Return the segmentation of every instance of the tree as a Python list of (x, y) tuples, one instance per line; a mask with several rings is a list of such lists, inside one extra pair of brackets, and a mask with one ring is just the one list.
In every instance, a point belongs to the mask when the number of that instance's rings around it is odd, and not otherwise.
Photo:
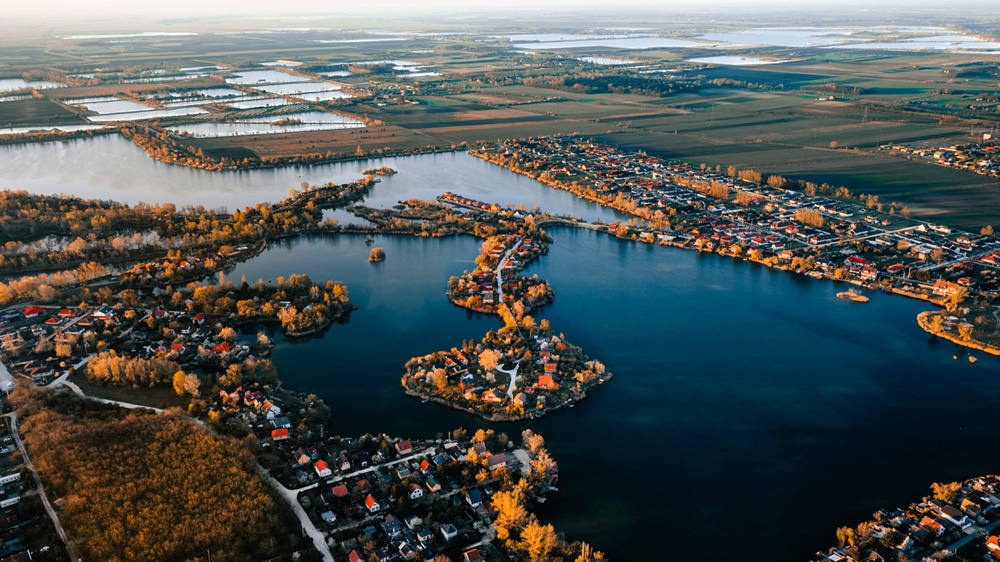
[(493, 371), (498, 367), (501, 356), (500, 352), (494, 349), (486, 349), (479, 353), (479, 363), (482, 368), (487, 371)]
[(446, 371), (442, 368), (438, 368), (433, 371), (431, 375), (432, 382), (438, 390), (444, 390), (448, 384)]
[(178, 370), (174, 375), (173, 384), (175, 391), (178, 395), (190, 394), (192, 396), (197, 396), (199, 392), (200, 381), (196, 374), (186, 374), (182, 371)]
[(557, 545), (559, 541), (554, 528), (551, 524), (542, 526), (539, 522), (533, 520), (525, 526), (521, 534), (521, 538), (518, 547), (522, 550), (526, 551), (530, 559), (535, 560), (545, 560)]
[(935, 498), (946, 502), (954, 500), (958, 495), (962, 485), (958, 482), (944, 483), (938, 483), (934, 482), (931, 487)]
[(219, 335), (223, 340), (228, 341), (233, 341), (237, 339), (237, 333), (233, 328), (229, 327), (224, 327), (219, 333)]
[(992, 236), (994, 232), (992, 225), (985, 225), (981, 230), (981, 234), (983, 235)]
[(850, 527), (841, 527), (836, 530), (836, 533), (839, 547), (852, 546), (855, 544), (855, 530)]

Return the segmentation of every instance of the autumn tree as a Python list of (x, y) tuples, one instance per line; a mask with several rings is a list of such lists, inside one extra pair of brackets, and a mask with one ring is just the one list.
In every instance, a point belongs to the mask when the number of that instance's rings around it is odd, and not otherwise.
[(173, 388), (178, 395), (190, 394), (192, 396), (197, 396), (199, 392), (200, 381), (196, 374), (187, 374), (179, 370), (173, 375)]

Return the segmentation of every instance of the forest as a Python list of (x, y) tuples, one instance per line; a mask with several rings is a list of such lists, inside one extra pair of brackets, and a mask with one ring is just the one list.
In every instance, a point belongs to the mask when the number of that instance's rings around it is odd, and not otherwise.
[(225, 561), (257, 560), (286, 555), (302, 543), (290, 510), (255, 472), (255, 459), (239, 440), (212, 434), (209, 430), (180, 415), (123, 409), (41, 389), (20, 387), (10, 395), (21, 416), (23, 430), (31, 444), (31, 454), (49, 491), (59, 497), (60, 516), (84, 559), (92, 560)]

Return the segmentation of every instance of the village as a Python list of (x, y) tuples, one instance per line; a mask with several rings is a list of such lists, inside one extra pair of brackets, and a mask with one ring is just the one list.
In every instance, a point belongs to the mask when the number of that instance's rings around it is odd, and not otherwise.
[(314, 403), (290, 403), (290, 396), (272, 387), (253, 385), (221, 391), (210, 408), (223, 416), (247, 425), (259, 441), (261, 463), (272, 472), (288, 497), (294, 498), (315, 533), (335, 555), (334, 559), (351, 561), (432, 560), (438, 555), (465, 562), (496, 559), (494, 522), (503, 508), (493, 505), (497, 494), (525, 488), (530, 492), (522, 501), (544, 501), (545, 495), (557, 489), (558, 469), (543, 447), (541, 438), (526, 430), (520, 447), (505, 434), (481, 429), (470, 435), (463, 428), (450, 433), (448, 437), (421, 441), (369, 434), (356, 438), (323, 435), (323, 416)]
[(978, 174), (994, 177), (1000, 177), (1000, 143), (993, 139), (992, 133), (984, 133), (982, 142), (928, 149), (896, 144), (880, 146), (878, 150), (895, 154), (904, 154), (920, 158), (938, 165), (974, 172)]
[[(809, 276), (846, 282), (872, 290), (884, 290), (944, 305), (949, 300), (976, 302), (963, 308), (971, 316), (982, 316), (1000, 290), (1000, 242), (988, 227), (975, 234), (912, 218), (908, 210), (893, 203), (879, 202), (877, 197), (852, 194), (845, 188), (794, 182), (775, 176), (766, 179), (754, 171), (714, 170), (619, 149), (577, 137), (556, 137), (510, 141), (486, 146), (471, 153), (557, 188), (636, 216), (626, 222), (585, 225), (623, 239), (714, 252)], [(993, 322), (982, 321), (971, 338), (993, 333)], [(956, 317), (959, 325), (970, 319)]]
[(839, 545), (824, 553), (816, 553), (815, 562), (880, 562), (899, 559), (914, 560), (939, 560), (950, 559), (1000, 561), (1000, 537), (997, 529), (1000, 525), (1000, 479), (996, 476), (983, 476), (964, 481), (932, 485), (934, 494), (904, 509), (880, 510), (874, 514), (874, 520), (862, 523), (855, 528), (844, 527), (837, 530)]

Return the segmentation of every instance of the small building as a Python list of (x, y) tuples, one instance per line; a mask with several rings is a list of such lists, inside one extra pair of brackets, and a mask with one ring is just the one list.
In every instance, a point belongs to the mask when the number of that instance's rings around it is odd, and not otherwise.
[(441, 534), (445, 541), (449, 541), (453, 539), (458, 535), (458, 531), (456, 527), (452, 523), (448, 523), (440, 526), (440, 530)]
[(375, 499), (370, 493), (365, 500), (365, 504), (369, 511), (369, 512), (374, 513), (378, 512), (381, 508), (380, 504)]
[(397, 451), (400, 455), (407, 455), (412, 453), (412, 445), (410, 440), (406, 440), (395, 443), (395, 447)]
[(34, 318), (39, 316), (43, 314), (44, 310), (40, 307), (36, 306), (29, 306), (23, 309), (23, 314), (25, 318)]
[(314, 468), (320, 478), (328, 477), (332, 475), (332, 470), (326, 462), (322, 460), (317, 460), (314, 464)]
[(286, 428), (282, 427), (275, 429), (271, 432), (272, 439), (276, 441), (290, 439), (290, 431)]

